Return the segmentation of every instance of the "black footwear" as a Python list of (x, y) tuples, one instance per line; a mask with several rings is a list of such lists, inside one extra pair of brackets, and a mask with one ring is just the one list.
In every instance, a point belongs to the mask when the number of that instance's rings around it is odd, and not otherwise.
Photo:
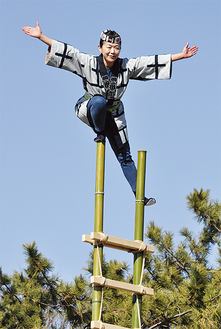
[(104, 143), (105, 141), (105, 136), (101, 134), (97, 134), (97, 135), (94, 139), (95, 142), (100, 142)]
[(147, 206), (152, 205), (156, 203), (156, 200), (153, 198), (146, 198), (145, 196), (144, 202), (144, 206)]

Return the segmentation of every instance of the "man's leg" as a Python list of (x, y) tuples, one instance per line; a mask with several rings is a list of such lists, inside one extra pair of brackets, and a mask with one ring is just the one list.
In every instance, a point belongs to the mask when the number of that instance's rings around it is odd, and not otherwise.
[(110, 136), (110, 134), (107, 135), (107, 136), (111, 146), (119, 162), (122, 169), (123, 173), (129, 184), (133, 192), (136, 193), (136, 188), (137, 170), (134, 162), (131, 156), (129, 143), (127, 141), (122, 148), (118, 148), (117, 144), (114, 139), (114, 137)]
[(89, 101), (87, 105), (87, 113), (89, 121), (94, 130), (97, 134), (97, 136), (94, 141), (101, 141), (99, 140), (100, 138), (102, 142), (106, 138), (104, 137), (104, 133), (106, 118), (107, 107), (106, 106), (106, 99), (101, 96), (97, 95), (97, 96), (92, 97)]
[[(125, 177), (127, 180), (135, 196), (136, 196), (136, 188), (137, 174), (137, 170), (134, 162), (131, 156), (129, 143), (127, 141), (122, 148), (118, 148), (116, 143), (113, 138), (109, 135), (108, 134), (108, 139), (113, 150), (120, 164)], [(144, 204), (145, 206), (152, 205), (156, 203), (156, 200), (153, 198), (146, 198), (145, 196), (144, 200)]]

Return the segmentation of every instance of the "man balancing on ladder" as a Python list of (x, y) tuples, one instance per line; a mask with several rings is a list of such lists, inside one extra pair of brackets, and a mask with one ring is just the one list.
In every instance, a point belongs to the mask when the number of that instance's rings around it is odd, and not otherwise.
[[(135, 164), (131, 156), (123, 103), (121, 99), (126, 89), (130, 79), (145, 81), (155, 79), (170, 79), (172, 62), (178, 60), (191, 57), (197, 53), (198, 49), (196, 46), (190, 47), (188, 42), (182, 52), (170, 55), (141, 56), (143, 57), (129, 59), (125, 58), (119, 58), (121, 47), (121, 36), (114, 31), (106, 30), (101, 33), (100, 40), (98, 48), (101, 54), (97, 56), (82, 53), (77, 49), (67, 44), (52, 39), (42, 34), (38, 21), (35, 28), (26, 26), (21, 28), (25, 33), (40, 40), (49, 46), (45, 64), (64, 69), (76, 74), (83, 79), (83, 86), (85, 90), (85, 94), (77, 102), (75, 109), (77, 117), (91, 127), (96, 134), (94, 142), (105, 142), (106, 136), (120, 164), (124, 174), (134, 194), (136, 195), (136, 182), (137, 172)], [(154, 198), (145, 198), (144, 205), (151, 205), (157, 202)]]

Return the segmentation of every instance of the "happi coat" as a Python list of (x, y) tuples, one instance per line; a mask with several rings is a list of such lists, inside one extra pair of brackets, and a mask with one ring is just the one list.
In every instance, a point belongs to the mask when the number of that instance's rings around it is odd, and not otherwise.
[(49, 49), (46, 58), (46, 64), (55, 67), (67, 70), (81, 77), (83, 81), (83, 88), (86, 90), (84, 96), (79, 99), (75, 107), (76, 113), (79, 118), (87, 124), (90, 125), (87, 115), (87, 103), (89, 99), (95, 95), (100, 95), (107, 99), (109, 105), (109, 109), (115, 119), (116, 124), (121, 135), (121, 139), (123, 143), (128, 140), (126, 128), (126, 123), (123, 106), (121, 99), (125, 91), (130, 79), (146, 81), (156, 79), (170, 79), (172, 66), (170, 54), (166, 55), (154, 55), (128, 59), (129, 58), (118, 58), (115, 62), (112, 68), (112, 75), (110, 79), (101, 72), (101, 66), (99, 62), (102, 55), (98, 56), (91, 55), (81, 52), (77, 49), (65, 43), (59, 41), (53, 40), (52, 45)]

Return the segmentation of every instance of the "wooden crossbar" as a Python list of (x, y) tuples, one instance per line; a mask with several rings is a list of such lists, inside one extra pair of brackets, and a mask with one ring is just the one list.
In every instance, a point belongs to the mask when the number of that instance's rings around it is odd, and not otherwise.
[(151, 288), (145, 287), (142, 285), (135, 285), (128, 283), (114, 280), (108, 279), (102, 276), (91, 276), (91, 283), (96, 285), (108, 287), (116, 289), (124, 290), (132, 292), (136, 294), (146, 295), (153, 296), (154, 292), (155, 291)]
[(93, 246), (96, 242), (100, 242), (103, 246), (112, 248), (125, 251), (134, 253), (141, 252), (148, 252), (153, 253), (155, 249), (154, 246), (147, 245), (147, 244), (142, 241), (138, 240), (134, 240), (134, 241), (124, 239), (111, 236), (108, 235), (101, 232), (91, 232), (91, 234), (89, 235), (85, 235), (87, 234), (82, 235), (82, 241), (85, 242), (91, 243)]
[(101, 321), (91, 321), (91, 329), (130, 329), (128, 328), (123, 327), (110, 324), (105, 323)]

